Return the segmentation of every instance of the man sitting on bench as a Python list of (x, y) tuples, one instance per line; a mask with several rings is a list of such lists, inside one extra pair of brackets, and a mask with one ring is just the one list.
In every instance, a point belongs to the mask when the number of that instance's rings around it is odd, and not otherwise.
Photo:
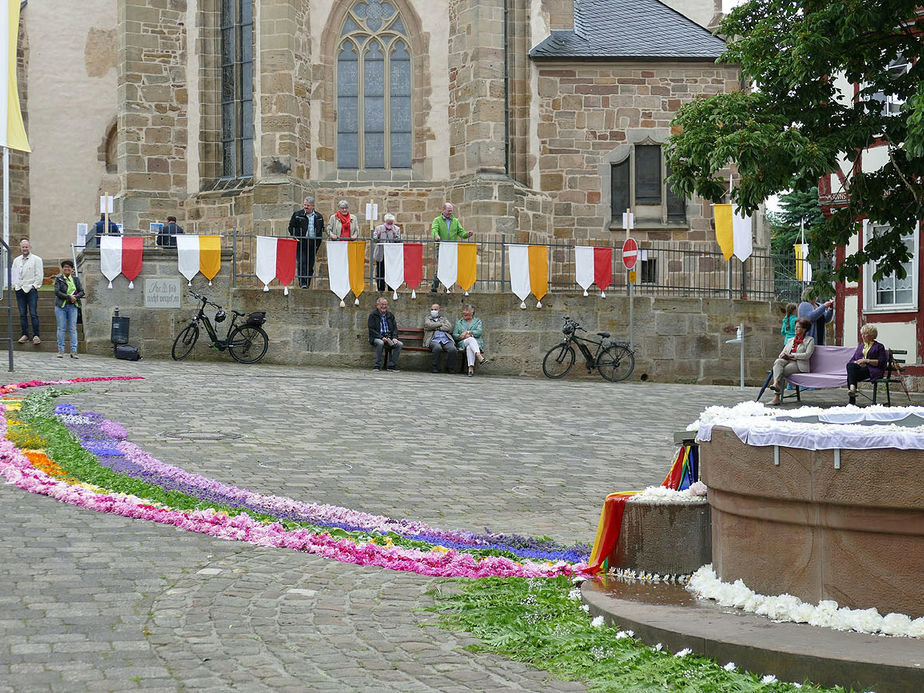
[(423, 326), (424, 333), (422, 346), (430, 348), (432, 355), (431, 369), (434, 374), (439, 372), (440, 358), (441, 352), (446, 351), (446, 371), (453, 374), (456, 369), (456, 362), (458, 350), (452, 338), (452, 324), (448, 318), (442, 315), (439, 304), (433, 304), (429, 312), (425, 318)]
[(397, 329), (395, 317), (388, 309), (388, 300), (381, 296), (376, 302), (376, 309), (370, 315), (367, 323), (369, 334), (369, 341), (375, 348), (375, 361), (373, 371), (380, 371), (382, 367), (383, 352), (387, 347), (391, 353), (390, 359), (386, 370), (398, 371), (397, 361), (403, 344), (397, 337)]

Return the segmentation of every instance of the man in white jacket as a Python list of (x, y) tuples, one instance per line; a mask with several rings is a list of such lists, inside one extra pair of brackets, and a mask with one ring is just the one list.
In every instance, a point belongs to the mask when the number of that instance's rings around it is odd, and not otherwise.
[(37, 314), (38, 289), (42, 284), (44, 277), (43, 259), (31, 252), (31, 245), (28, 239), (22, 239), (20, 245), (21, 255), (13, 260), (13, 287), (15, 291), (20, 315), (21, 329), (21, 336), (18, 343), (26, 343), (29, 339), (29, 316), (31, 312), (32, 340), (35, 345), (41, 344), (39, 333), (39, 320)]

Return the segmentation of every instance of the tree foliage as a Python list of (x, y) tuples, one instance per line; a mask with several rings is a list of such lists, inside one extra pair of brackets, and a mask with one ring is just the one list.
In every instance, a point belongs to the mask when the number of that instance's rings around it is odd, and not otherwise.
[(823, 216), (820, 207), (817, 188), (813, 188), (807, 191), (791, 191), (779, 196), (780, 212), (767, 212), (767, 218), (771, 228), (771, 251), (777, 255), (792, 255), (794, 244), (801, 240), (801, 228), (804, 224), (806, 238), (810, 237), (816, 226), (823, 224)]
[[(878, 262), (877, 276), (894, 272), (904, 277), (908, 251), (900, 236), (914, 230), (924, 215), (924, 62), (922, 58), (924, 15), (917, 10), (921, 0), (751, 0), (731, 11), (718, 30), (730, 39), (720, 62), (739, 65), (744, 79), (758, 88), (698, 98), (680, 108), (674, 121), (675, 131), (666, 148), (675, 191), (686, 196), (696, 193), (716, 203), (727, 194), (725, 167), (734, 163), (740, 175), (730, 196), (737, 205), (750, 213), (769, 196), (789, 189), (804, 193), (816, 188), (820, 177), (845, 170), (850, 200), (812, 228), (807, 239), (813, 256), (832, 253), (836, 247), (846, 245), (863, 218), (891, 228), (848, 257), (836, 271), (837, 279), (858, 279), (860, 268), (870, 260)], [(857, 162), (862, 150), (882, 141), (889, 161), (876, 171), (863, 172)], [(913, 63), (907, 72), (888, 68), (904, 61)], [(883, 108), (888, 97), (893, 107)]]

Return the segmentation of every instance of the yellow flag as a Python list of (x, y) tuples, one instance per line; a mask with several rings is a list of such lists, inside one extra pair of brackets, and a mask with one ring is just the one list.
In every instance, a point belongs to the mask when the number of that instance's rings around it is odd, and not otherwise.
[(457, 282), (464, 291), (469, 291), (475, 282), (476, 278), (477, 249), (475, 243), (460, 243), (458, 245), (457, 278)]
[(349, 282), (355, 297), (358, 298), (362, 293), (364, 289), (364, 277), (366, 246), (365, 241), (348, 241), (348, 252)]
[(7, 0), (7, 12), (0, 12), (0, 53), (7, 61), (6, 69), (0, 69), (0, 78), (5, 80), (6, 84), (0, 84), (0, 97), (5, 103), (0, 104), (0, 146), (26, 152), (31, 152), (25, 131), (18, 94), (17, 71), (17, 55), (20, 0)]
[(200, 272), (210, 281), (217, 275), (221, 267), (221, 240), (219, 235), (200, 235), (199, 238)]
[(530, 290), (539, 302), (547, 294), (548, 286), (548, 246), (541, 245), (530, 245), (528, 248), (528, 253), (530, 284)]
[(725, 260), (728, 261), (734, 253), (733, 226), (733, 212), (731, 204), (714, 204), (713, 207), (716, 232), (716, 239)]

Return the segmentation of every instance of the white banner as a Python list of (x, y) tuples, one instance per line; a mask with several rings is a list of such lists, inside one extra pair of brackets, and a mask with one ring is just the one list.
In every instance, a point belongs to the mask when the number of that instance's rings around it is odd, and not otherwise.
[(384, 251), (385, 273), (385, 282), (394, 292), (404, 281), (404, 243), (387, 243), (382, 245)]
[(508, 245), (508, 252), (511, 289), (515, 295), (523, 301), (531, 293), (529, 266), (528, 245)]
[(122, 237), (104, 235), (99, 238), (100, 244), (100, 269), (102, 273), (109, 281), (108, 288), (113, 289), (112, 281), (122, 272)]
[(591, 246), (575, 246), (575, 266), (576, 282), (583, 288), (585, 297), (589, 288), (594, 282), (594, 248)]
[(751, 255), (753, 250), (752, 227), (750, 216), (743, 216), (734, 211), (732, 220), (733, 226), (733, 241), (734, 255), (744, 262)]
[(450, 242), (442, 241), (439, 246), (437, 278), (441, 281), (448, 290), (456, 283), (458, 275), (458, 244), (455, 242)]
[(328, 261), (329, 283), (331, 291), (342, 301), (350, 291), (348, 247), (350, 243), (344, 242), (331, 242), (325, 244), (327, 249)]
[(276, 277), (276, 262), (277, 238), (273, 237), (257, 236), (255, 273), (257, 277), (264, 285), (264, 291), (269, 292), (268, 284)]
[(176, 235), (178, 262), (178, 272), (188, 280), (188, 285), (191, 285), (191, 280), (198, 274), (200, 267), (199, 238), (198, 235), (186, 234)]

